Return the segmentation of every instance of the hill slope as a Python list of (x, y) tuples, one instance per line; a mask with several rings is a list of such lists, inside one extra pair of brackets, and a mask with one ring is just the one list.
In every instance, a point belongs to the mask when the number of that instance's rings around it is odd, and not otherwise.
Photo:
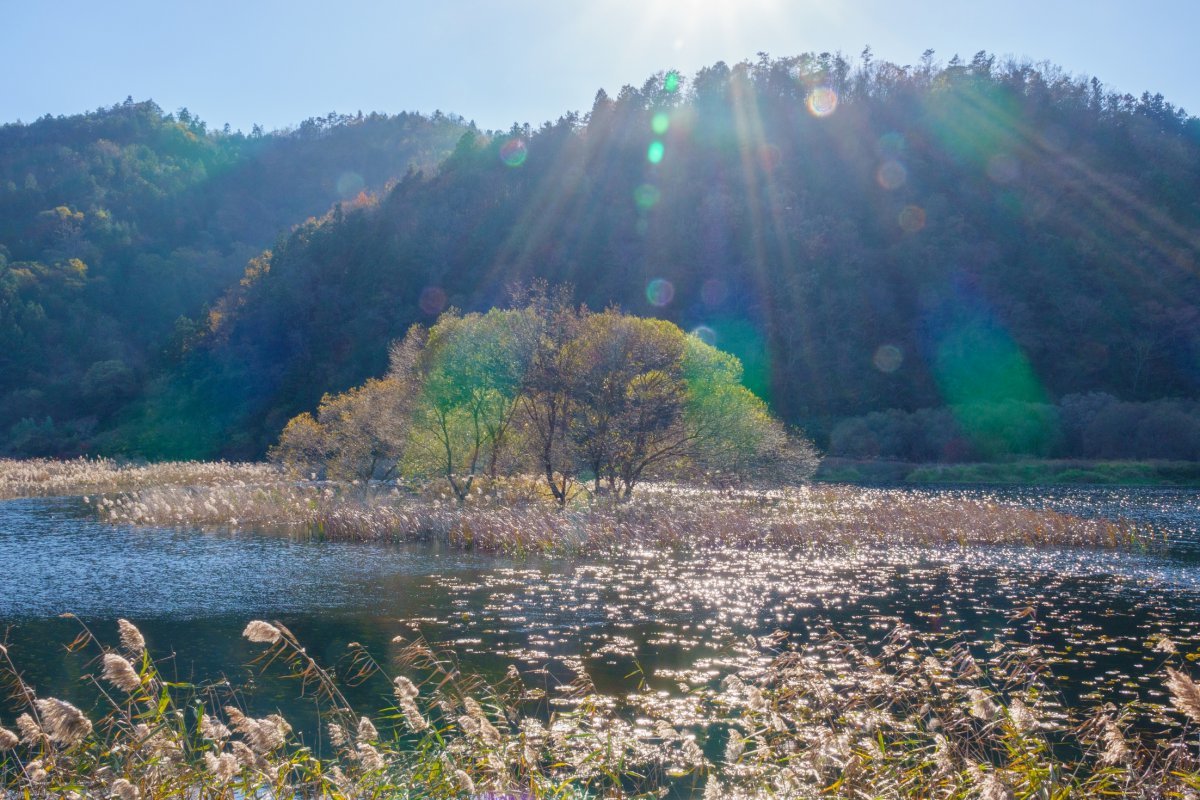
[(988, 401), (1052, 402), (1074, 392), (1101, 391), (1132, 400), (1195, 394), (1200, 381), (1200, 279), (1200, 123), (1157, 96), (1119, 96), (1048, 67), (998, 63), (982, 52), (969, 63), (907, 67), (871, 61), (854, 68), (838, 57), (809, 55), (704, 69), (686, 84), (672, 72), (610, 98), (600, 93), (590, 114), (488, 138), (469, 131), (437, 171), (403, 180), (382, 201), (303, 226), (252, 267), (225, 299), (205, 339), (130, 424), (146, 452), (259, 454), (289, 416), (383, 368), (387, 344), (415, 321), (430, 321), (445, 305), (480, 309), (502, 300), (506, 284), (538, 277), (574, 284), (579, 300), (669, 318), (743, 357), (749, 382), (787, 418), (819, 430), (838, 418), (889, 408), (912, 409)]
[(147, 377), (163, 368), (163, 351), (195, 331), (186, 321), (174, 330), (180, 317), (197, 317), (241, 275), (247, 261), (296, 223), (363, 192), (379, 191), (409, 169), (438, 163), (464, 130), (459, 120), (413, 114), (328, 117), (308, 120), (293, 131), (250, 134), (210, 131), (185, 110), (167, 115), (151, 102), (127, 102), (94, 113), (0, 126), (0, 422), (0, 441), (21, 452), (59, 452), (85, 446), (97, 426), (103, 427), (123, 404), (139, 395)]

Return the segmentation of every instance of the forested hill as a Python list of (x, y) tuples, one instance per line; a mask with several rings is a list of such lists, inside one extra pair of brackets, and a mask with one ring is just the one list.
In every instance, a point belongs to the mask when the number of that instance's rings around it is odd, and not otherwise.
[(0, 447), (15, 452), (65, 452), (86, 447), (122, 406), (141, 394), (148, 377), (165, 368), (165, 352), (196, 331), (183, 317), (203, 319), (206, 308), (239, 279), (248, 260), (306, 218), (325, 213), (336, 203), (379, 191), (411, 169), (435, 166), (452, 148), (464, 128), (460, 120), (411, 114), (310, 118), (294, 130), (270, 133), (213, 131), (186, 110), (167, 115), (152, 102), (127, 102), (91, 113), (0, 126)]
[[(671, 319), (743, 357), (748, 381), (780, 414), (828, 442), (830, 430), (847, 440), (845, 419), (889, 410), (894, 429), (929, 423), (921, 409), (991, 408), (1008, 403), (1035, 419), (988, 416), (980, 431), (1031, 431), (1044, 451), (1057, 409), (1071, 407), (1091, 420), (1103, 403), (1195, 396), (1200, 385), (1200, 122), (1155, 95), (1119, 95), (1050, 67), (1000, 63), (990, 56), (904, 67), (869, 59), (811, 55), (705, 68), (690, 79), (666, 72), (610, 97), (600, 92), (590, 113), (496, 136), (468, 130), (441, 166), (405, 178), (377, 202), (357, 203), (302, 226), (260, 258), (214, 307), (182, 356), (93, 446), (156, 455), (260, 455), (292, 414), (314, 408), (322, 393), (344, 389), (384, 370), (388, 343), (451, 305), (472, 311), (503, 301), (508, 284), (537, 277), (574, 285), (578, 301)], [(1001, 454), (967, 435), (978, 419), (954, 410), (936, 419), (955, 429), (930, 436), (933, 457)], [(870, 418), (863, 449), (887, 454), (886, 432)]]
[(476, 310), (503, 300), (506, 284), (535, 277), (574, 284), (578, 299), (597, 309), (613, 302), (634, 313), (667, 317), (743, 357), (750, 383), (786, 418), (825, 433), (835, 420), (885, 409), (911, 410), (1004, 401), (1050, 405), (1073, 393), (1100, 391), (1125, 400), (1194, 396), (1200, 384), (1200, 279), (1200, 122), (1156, 96), (1121, 96), (1048, 67), (1002, 64), (982, 53), (970, 61), (908, 67), (811, 55), (705, 68), (688, 81), (668, 72), (610, 98), (601, 92), (589, 114), (489, 138), (469, 131), (438, 170), (404, 180), (379, 202), (303, 226), (252, 269), (222, 301), (206, 338), (142, 411), (138, 447), (184, 453), (259, 454), (290, 416), (384, 368), (387, 343), (450, 305)]

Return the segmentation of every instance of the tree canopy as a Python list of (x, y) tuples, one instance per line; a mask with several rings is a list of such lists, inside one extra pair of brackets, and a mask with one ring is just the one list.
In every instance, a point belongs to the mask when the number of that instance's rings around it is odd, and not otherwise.
[(808, 477), (816, 465), (815, 451), (799, 434), (789, 433), (758, 398), (740, 384), (741, 363), (666, 321), (629, 316), (612, 308), (596, 314), (541, 293), (524, 306), (463, 315), (450, 309), (427, 331), (416, 325), (394, 349), (388, 375), (322, 400), (315, 419), (309, 412), (295, 417), (285, 426), (272, 455), (296, 473), (363, 480), (397, 477), (444, 481), (459, 502), (469, 497), (478, 478), (492, 480), (520, 473), (540, 475), (554, 500), (565, 504), (587, 480), (591, 491), (628, 499), (638, 484), (652, 476), (727, 481), (753, 477), (795, 482)]
[[(846, 421), (893, 411), (915, 425), (950, 418), (954, 435), (928, 430), (943, 455), (996, 453), (1001, 441), (1061, 441), (1061, 455), (1079, 438), (1064, 434), (1062, 416), (1034, 411), (1099, 391), (1124, 404), (1194, 397), (1200, 386), (1200, 122), (1158, 95), (1129, 96), (1048, 65), (999, 60), (986, 53), (939, 62), (931, 52), (909, 65), (812, 53), (708, 66), (689, 78), (667, 71), (545, 125), (490, 132), (408, 117), (412, 143), (447, 140), (442, 163), (404, 174), (389, 191), (304, 223), (252, 259), (230, 247), (220, 264), (249, 264), (221, 289), (177, 280), (183, 264), (207, 264), (212, 220), (254, 219), (258, 202), (216, 156), (199, 166), (148, 172), (157, 181), (194, 179), (213, 192), (163, 190), (162, 197), (210, 198), (208, 206), (141, 203), (135, 231), (115, 202), (80, 202), (71, 190), (41, 196), (49, 174), (8, 169), (8, 193), (22, 231), (0, 239), (11, 250), (0, 270), (0, 330), (20, 346), (0, 348), (9, 382), (0, 392), (0, 418), (19, 421), (25, 442), (44, 442), (49, 425), (79, 448), (163, 456), (260, 456), (289, 418), (387, 368), (388, 344), (414, 324), (430, 325), (449, 307), (480, 313), (498, 304), (508, 283), (539, 278), (575, 285), (580, 302), (666, 319), (740, 358), (743, 383), (825, 444)], [(77, 388), (92, 365), (118, 360), (130, 368), (137, 390), (105, 393), (109, 416), (99, 420)], [(149, 117), (170, 144), (144, 145), (163, 154), (216, 146), (196, 122), (124, 111), (103, 118)], [(107, 230), (138, 243), (153, 218), (162, 246), (128, 248), (130, 268), (117, 271), (78, 246)], [(354, 120), (303, 126), (287, 140), (310, 154), (368, 127)], [(1000, 416), (971, 411), (1000, 404), (1027, 416), (1006, 425), (1036, 429), (1031, 413), (1063, 434), (994, 436)], [(36, 142), (37, 153), (57, 153), (50, 120), (0, 134)], [(89, 171), (97, 187), (143, 185), (130, 170)], [(136, 348), (122, 326), (144, 307), (157, 319)], [(284, 181), (293, 161), (262, 156), (253, 175)], [(122, 314), (92, 315), (101, 296)], [(264, 146), (250, 135), (244, 151)]]
[[(335, 204), (362, 205), (412, 168), (433, 166), (447, 153), (464, 128), (461, 121), (410, 114), (335, 115), (307, 120), (294, 130), (268, 133), (213, 131), (186, 110), (167, 114), (152, 102), (128, 101), (90, 113), (0, 126), (0, 447), (56, 453), (89, 448), (97, 431), (113, 424), (120, 409), (139, 396), (201, 334), (209, 307), (241, 277), (248, 261), (305, 218), (326, 214)], [(24, 418), (41, 423), (48, 434), (32, 440), (12, 435), (8, 426)], [(107, 389), (96, 384), (102, 374), (109, 376)]]

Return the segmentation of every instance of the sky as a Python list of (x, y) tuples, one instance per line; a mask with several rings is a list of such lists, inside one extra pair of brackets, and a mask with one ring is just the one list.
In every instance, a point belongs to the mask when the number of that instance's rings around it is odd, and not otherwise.
[(506, 129), (516, 122), (537, 125), (573, 110), (588, 112), (598, 88), (614, 96), (625, 83), (639, 86), (656, 71), (678, 69), (685, 77), (715, 62), (828, 51), (855, 57), (869, 44), (876, 59), (914, 65), (928, 47), (942, 63), (957, 53), (967, 60), (977, 51), (1058, 65), (1072, 75), (1096, 76), (1110, 89), (1138, 94), (1148, 89), (1200, 116), (1200, 50), (1193, 41), (1200, 26), (1200, 3), (1195, 0), (1082, 1), (850, 0), (445, 0), (430, 2), (338, 0), (208, 0), (201, 2), (94, 0), (0, 0), (0, 49), (6, 60), (0, 75), (0, 123), (91, 110), (123, 101), (152, 99), (169, 112), (185, 107), (213, 127), (281, 129), (330, 112), (454, 112), (486, 129)]

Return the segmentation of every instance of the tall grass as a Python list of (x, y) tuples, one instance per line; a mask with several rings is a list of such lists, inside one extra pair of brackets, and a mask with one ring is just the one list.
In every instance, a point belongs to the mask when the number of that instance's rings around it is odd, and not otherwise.
[[(807, 647), (787, 647), (782, 633), (748, 643), (761, 657), (691, 687), (677, 703), (644, 686), (620, 697), (600, 695), (581, 666), (572, 681), (549, 688), (549, 703), (513, 669), (495, 686), (460, 672), (451, 654), (398, 636), (387, 659), (351, 643), (339, 674), (316, 662), (281, 623), (250, 622), (244, 636), (263, 647), (258, 666), (290, 676), (323, 712), (319, 738), (301, 736), (277, 713), (254, 718), (230, 699), (229, 690), (170, 682), (160, 673), (136, 628), (122, 620), (118, 646), (105, 646), (86, 629), (70, 647), (95, 654), (95, 670), (88, 676), (102, 699), (86, 711), (56, 698), (40, 697), (20, 675), (12, 653), (0, 648), (0, 668), (19, 703), (16, 719), (0, 719), (0, 781), (10, 795), (23, 797), (210, 798), (278, 797), (381, 798), (544, 798), (698, 796), (709, 798), (945, 798), (1194, 797), (1200, 786), (1195, 734), (1200, 720), (1200, 689), (1169, 641), (1160, 641), (1162, 663), (1155, 673), (1171, 702), (1066, 706), (1043, 653), (1033, 646), (1006, 645), (985, 654), (901, 627), (874, 643), (831, 637)], [(375, 676), (385, 677), (392, 692), (374, 716), (349, 707), (339, 684)]]
[(507, 487), (482, 490), (461, 504), (447, 497), (416, 495), (389, 487), (279, 484), (257, 485), (226, 484), (201, 487), (157, 487), (94, 500), (103, 518), (116, 523), (171, 525), (230, 525), (267, 527), (313, 534), (330, 539), (401, 542), (436, 539), (457, 546), (512, 554), (529, 553), (559, 554), (600, 553), (633, 547), (686, 548), (722, 547), (783, 548), (816, 544), (867, 545), (909, 544), (1004, 545), (1115, 547), (1151, 541), (1153, 532), (1122, 521), (1085, 518), (964, 497), (951, 498), (929, 493), (818, 484), (777, 491), (720, 491), (665, 484), (647, 486), (630, 502), (618, 503), (606, 499), (562, 509)]
[(133, 465), (103, 459), (64, 461), (0, 461), (0, 498), (82, 494), (104, 520), (120, 524), (254, 526), (344, 540), (408, 542), (435, 539), (457, 546), (506, 553), (575, 554), (633, 547), (785, 547), (814, 544), (978, 544), (1109, 547), (1152, 542), (1155, 533), (1125, 521), (1090, 519), (974, 498), (942, 496), (918, 491), (815, 484), (784, 490), (719, 490), (665, 483), (644, 485), (630, 503), (583, 496), (565, 510), (556, 508), (534, 479), (478, 480), (475, 491), (461, 503), (434, 484), (420, 489), (382, 484), (308, 483), (286, 480), (273, 465), (185, 462)]
[(74, 495), (97, 492), (125, 492), (154, 487), (183, 486), (241, 486), (281, 480), (279, 472), (274, 466), (266, 464), (211, 462), (164, 462), (152, 464), (124, 464), (108, 459), (80, 458), (64, 461), (46, 459), (28, 460), (0, 459), (0, 499), (36, 496)]

